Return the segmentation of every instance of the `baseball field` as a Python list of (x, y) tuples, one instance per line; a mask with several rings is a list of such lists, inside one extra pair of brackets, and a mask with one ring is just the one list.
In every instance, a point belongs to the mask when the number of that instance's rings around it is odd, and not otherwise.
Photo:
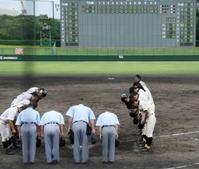
[[(16, 169), (27, 168), (36, 169), (41, 168), (45, 169), (49, 168), (64, 169), (103, 169), (108, 168), (125, 169), (199, 169), (199, 101), (199, 62), (0, 62), (0, 112), (2, 112), (7, 108), (14, 97), (31, 86), (40, 86), (48, 89), (48, 95), (45, 99), (41, 100), (37, 109), (41, 114), (52, 109), (65, 113), (70, 106), (79, 103), (80, 98), (84, 98), (83, 104), (90, 106), (97, 115), (107, 110), (114, 112), (118, 115), (121, 124), (120, 133), (121, 144), (116, 150), (116, 162), (110, 165), (101, 163), (101, 146), (100, 142), (90, 148), (90, 160), (88, 164), (82, 165), (77, 165), (73, 164), (72, 153), (71, 146), (66, 135), (67, 145), (61, 149), (61, 160), (59, 164), (50, 166), (46, 164), (44, 150), (43, 146), (37, 149), (36, 164), (29, 166), (23, 165), (21, 161), (21, 154), (20, 150), (16, 155), (4, 155), (2, 146), (0, 146), (0, 169)], [(155, 129), (153, 146), (151, 152), (141, 152), (137, 145), (138, 128), (133, 123), (125, 106), (121, 103), (120, 98), (121, 94), (127, 92), (132, 83), (133, 76), (138, 73), (142, 75), (143, 79), (151, 90), (156, 106), (156, 111), (157, 123)]]
[(33, 76), (94, 76), (98, 75), (107, 76), (113, 75), (126, 76), (132, 75), (138, 73), (145, 75), (151, 75), (174, 76), (181, 76), (185, 75), (190, 76), (195, 75), (195, 76), (199, 75), (199, 62), (0, 62), (0, 76), (21, 76), (29, 74)]

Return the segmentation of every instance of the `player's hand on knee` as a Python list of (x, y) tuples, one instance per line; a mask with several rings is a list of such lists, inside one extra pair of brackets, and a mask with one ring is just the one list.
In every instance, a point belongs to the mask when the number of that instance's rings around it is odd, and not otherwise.
[(95, 128), (92, 128), (91, 133), (93, 134), (97, 133), (96, 132)]
[(13, 128), (11, 132), (12, 132), (13, 135), (16, 135), (17, 133), (16, 129)]

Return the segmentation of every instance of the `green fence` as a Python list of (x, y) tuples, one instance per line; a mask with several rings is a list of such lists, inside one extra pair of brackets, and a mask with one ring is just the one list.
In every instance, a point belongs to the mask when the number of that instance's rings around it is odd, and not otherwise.
[(91, 55), (92, 56), (85, 55), (87, 56), (79, 55), (74, 55), (66, 56), (58, 55), (54, 56), (48, 55), (43, 55), (42, 57), (36, 56), (25, 55), (21, 56), (11, 55), (3, 55), (5, 56), (0, 56), (0, 61), (199, 61), (199, 55), (145, 55), (139, 56), (141, 55), (127, 56), (123, 56), (111, 55), (107, 56)]

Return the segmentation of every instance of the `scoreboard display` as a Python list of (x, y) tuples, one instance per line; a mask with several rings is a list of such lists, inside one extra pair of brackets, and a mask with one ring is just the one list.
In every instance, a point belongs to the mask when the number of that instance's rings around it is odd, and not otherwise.
[(196, 26), (196, 0), (88, 0), (61, 0), (61, 43), (62, 47), (70, 46), (89, 47), (143, 47), (185, 47), (189, 46), (191, 47), (195, 46)]

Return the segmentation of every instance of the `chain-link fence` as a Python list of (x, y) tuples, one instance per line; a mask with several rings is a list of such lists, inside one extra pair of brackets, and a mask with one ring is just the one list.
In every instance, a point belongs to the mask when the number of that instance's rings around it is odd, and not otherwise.
[(7, 8), (7, 0), (1, 0), (0, 6), (1, 10), (0, 15), (0, 46), (0, 55), (7, 55), (21, 54), (26, 55), (93, 55), (97, 56), (104, 55), (116, 55), (121, 56), (126, 55), (130, 56), (139, 55), (199, 55), (199, 21), (199, 14), (198, 9), (194, 0), (170, 0), (166, 1), (160, 0), (145, 0), (147, 1), (135, 0), (124, 1), (118, 0), (113, 1), (109, 0), (105, 1), (101, 0), (90, 1), (66, 0), (61, 0), (61, 5), (59, 1), (37, 0), (12, 0), (8, 2), (11, 8)]

